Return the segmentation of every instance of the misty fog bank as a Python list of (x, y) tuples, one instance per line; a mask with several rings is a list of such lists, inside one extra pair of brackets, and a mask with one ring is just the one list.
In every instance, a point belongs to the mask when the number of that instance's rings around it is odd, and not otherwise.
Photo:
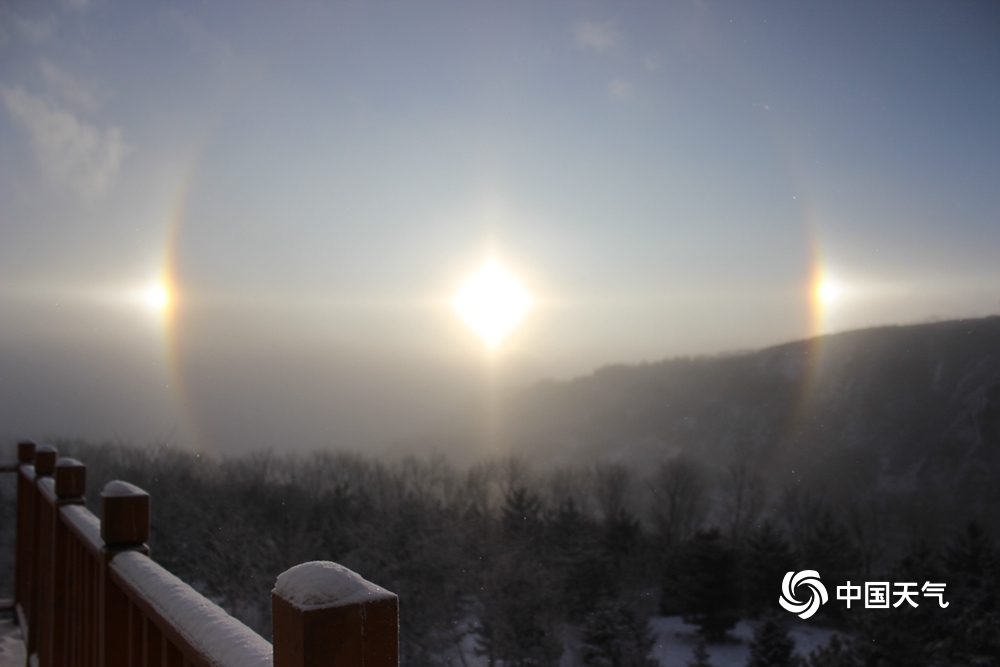
[(1000, 386), (998, 317), (861, 330), (746, 352), (607, 367), (569, 381), (541, 380), (539, 364), (513, 355), (492, 366), (483, 360), (399, 356), (348, 343), (327, 331), (303, 330), (292, 317), (264, 325), (224, 312), (213, 317), (193, 318), (167, 341), (137, 336), (125, 320), (108, 320), (98, 332), (66, 328), (74, 319), (55, 320), (41, 332), (20, 330), (7, 319), (0, 327), (0, 440), (71, 438), (150, 445), (164, 443), (196, 451), (227, 455), (250, 451), (303, 452), (340, 449), (392, 457), (438, 452), (465, 463), (512, 453), (550, 463), (617, 461), (637, 467), (683, 452), (711, 466), (752, 459), (760, 469), (799, 469), (801, 474), (828, 468), (909, 479), (934, 461), (951, 460), (948, 480), (969, 468), (964, 452), (990, 458), (989, 447), (979, 448), (992, 387)]

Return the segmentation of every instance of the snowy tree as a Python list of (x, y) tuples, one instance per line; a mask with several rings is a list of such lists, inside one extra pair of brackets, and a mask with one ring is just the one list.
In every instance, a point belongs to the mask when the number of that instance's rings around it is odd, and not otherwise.
[(826, 644), (818, 647), (811, 652), (805, 664), (808, 667), (861, 667), (861, 663), (848, 644), (844, 642), (838, 634), (832, 634)]
[(767, 616), (757, 624), (754, 630), (753, 638), (749, 645), (750, 651), (747, 667), (796, 667), (801, 663), (794, 654), (794, 642), (790, 637), (786, 626), (772, 616)]
[(539, 499), (526, 488), (521, 485), (512, 489), (506, 496), (504, 505), (502, 509), (502, 526), (506, 537), (510, 539), (531, 541), (537, 538), (540, 532), (541, 525), (540, 506)]
[(709, 661), (709, 656), (704, 639), (703, 637), (699, 637), (693, 652), (693, 661), (687, 662), (687, 667), (714, 667)]
[(948, 544), (945, 554), (945, 564), (949, 583), (947, 598), (950, 604), (956, 608), (956, 613), (950, 615), (951, 641), (946, 652), (957, 662), (966, 662), (970, 664), (1000, 664), (1000, 602), (1000, 550), (979, 523), (973, 521)]
[[(820, 572), (824, 581), (841, 582), (858, 578), (864, 565), (861, 552), (854, 542), (849, 531), (835, 508), (818, 496), (807, 493), (788, 493), (785, 499), (785, 511), (789, 532), (795, 544), (794, 554), (796, 563), (795, 571), (810, 569)], [(823, 605), (818, 613), (822, 617), (844, 617), (846, 607), (834, 605)]]
[(948, 544), (945, 554), (945, 561), (950, 574), (955, 579), (955, 583), (969, 589), (979, 589), (984, 580), (992, 579), (998, 574), (995, 570), (997, 565), (998, 553), (990, 538), (978, 522), (972, 521), (967, 524), (964, 530), (956, 535)]
[(561, 606), (567, 618), (573, 622), (582, 622), (596, 607), (600, 601), (614, 598), (619, 592), (618, 579), (613, 575), (612, 566), (602, 550), (600, 528), (596, 521), (581, 512), (573, 498), (565, 499), (546, 519), (546, 541), (557, 586), (561, 592)]
[(478, 654), (485, 657), (491, 667), (501, 661), (505, 667), (538, 667), (555, 666), (561, 654), (561, 645), (556, 632), (557, 624), (554, 615), (554, 606), (548, 583), (551, 579), (539, 564), (510, 551), (498, 555), (483, 581), (479, 593), (478, 624), (475, 630)]
[(679, 574), (677, 593), (684, 610), (684, 621), (698, 625), (700, 633), (708, 640), (721, 640), (735, 625), (738, 619), (739, 589), (736, 553), (722, 537), (717, 529), (710, 529), (696, 534), (683, 548), (681, 557), (678, 562)]
[[(852, 615), (852, 624), (855, 635), (851, 651), (861, 664), (874, 665), (888, 664), (901, 667), (919, 667), (935, 663), (933, 655), (937, 644), (944, 639), (951, 613), (942, 617), (940, 608), (930, 599), (915, 595), (916, 608), (904, 602), (890, 614), (878, 609), (860, 609)], [(938, 553), (923, 542), (915, 542), (908, 551), (883, 577), (890, 582), (916, 582), (918, 588), (921, 581), (943, 581)]]
[(582, 653), (583, 663), (589, 667), (657, 667), (657, 663), (650, 655), (654, 640), (645, 619), (638, 615), (627, 604), (617, 601), (600, 605), (596, 610), (589, 615), (583, 629), (583, 642)]
[(742, 561), (744, 598), (744, 604), (751, 617), (755, 618), (761, 614), (776, 608), (782, 580), (785, 573), (793, 569), (793, 561), (790, 547), (781, 531), (770, 522), (766, 520), (759, 528), (751, 533), (746, 542)]

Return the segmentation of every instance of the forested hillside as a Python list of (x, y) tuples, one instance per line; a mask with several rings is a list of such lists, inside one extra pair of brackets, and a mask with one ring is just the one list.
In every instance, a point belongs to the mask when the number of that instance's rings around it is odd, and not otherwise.
[(1000, 316), (979, 319), (860, 330), (786, 344), (754, 352), (715, 357), (675, 359), (637, 366), (610, 366), (573, 381), (544, 383), (510, 395), (503, 410), (512, 448), (542, 463), (620, 462), (635, 469), (649, 469), (668, 457), (682, 455), (720, 473), (735, 465), (748, 467), (775, 489), (792, 483), (850, 502), (888, 498), (909, 504), (929, 500), (919, 511), (928, 530), (948, 525), (957, 517), (994, 521), (1000, 496)]

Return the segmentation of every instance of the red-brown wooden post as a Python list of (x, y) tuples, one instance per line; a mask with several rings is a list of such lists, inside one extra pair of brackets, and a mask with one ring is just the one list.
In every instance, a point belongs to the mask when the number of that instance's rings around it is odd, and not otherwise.
[(107, 484), (101, 494), (101, 537), (104, 542), (104, 556), (101, 571), (100, 606), (103, 611), (99, 626), (99, 664), (103, 667), (128, 667), (129, 647), (129, 598), (110, 580), (109, 565), (112, 558), (121, 551), (136, 550), (149, 555), (145, 543), (149, 536), (150, 519), (149, 510), (149, 495), (140, 488), (122, 481), (112, 481)]
[(278, 577), (272, 597), (274, 667), (398, 667), (398, 599), (396, 595), (364, 579), (349, 569), (328, 561), (315, 561), (295, 566)]
[(23, 631), (27, 631), (27, 622), (30, 609), (30, 589), (31, 551), (34, 491), (34, 465), (35, 443), (28, 441), (21, 441), (17, 446), (19, 469), (18, 474), (17, 525), (15, 555), (15, 609), (18, 622)]
[(56, 667), (65, 667), (67, 663), (67, 637), (70, 621), (67, 601), (70, 572), (69, 552), (72, 537), (68, 528), (59, 518), (59, 508), (65, 505), (76, 504), (81, 505), (85, 503), (84, 497), (86, 486), (86, 466), (77, 460), (70, 458), (60, 458), (55, 469), (56, 517), (54, 531), (54, 543), (51, 634), (48, 651), (42, 651), (40, 657), (49, 657), (48, 662), (42, 659), (42, 665), (50, 664)]
[(40, 644), (40, 636), (47, 626), (51, 588), (53, 523), (54, 509), (47, 505), (39, 485), (52, 476), (58, 456), (56, 448), (48, 445), (40, 445), (35, 448), (34, 468), (35, 476), (32, 503), (33, 507), (30, 588), (31, 603), (28, 615), (28, 632), (25, 637), (26, 651), (29, 656), (38, 652)]

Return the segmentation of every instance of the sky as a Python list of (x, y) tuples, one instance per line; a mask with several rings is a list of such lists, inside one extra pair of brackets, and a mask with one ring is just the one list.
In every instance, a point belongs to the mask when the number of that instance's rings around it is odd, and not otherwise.
[[(308, 2), (130, 3), (78, 0), (0, 4), (0, 439), (79, 437), (137, 443), (168, 442), (222, 453), (262, 447), (373, 447), (425, 438), (483, 390), (588, 374), (600, 366), (751, 349), (854, 328), (996, 314), (1000, 307), (1000, 9), (995, 3), (593, 2)], [(531, 297), (526, 316), (493, 348), (459, 318), (451, 302), (468, 276), (490, 259), (505, 268)]]

